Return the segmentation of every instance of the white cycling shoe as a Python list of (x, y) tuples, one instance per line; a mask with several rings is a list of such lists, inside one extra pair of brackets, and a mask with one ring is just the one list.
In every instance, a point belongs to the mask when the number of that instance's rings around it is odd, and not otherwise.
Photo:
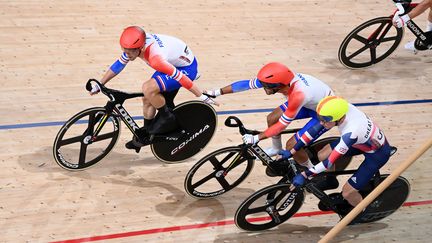
[(282, 149), (278, 149), (272, 147), (264, 149), (265, 153), (269, 155), (271, 157), (278, 155), (278, 154), (281, 150)]
[(405, 49), (415, 54), (417, 54), (418, 50), (415, 48), (414, 43), (416, 41), (411, 41), (407, 43), (406, 43), (404, 47), (405, 47)]

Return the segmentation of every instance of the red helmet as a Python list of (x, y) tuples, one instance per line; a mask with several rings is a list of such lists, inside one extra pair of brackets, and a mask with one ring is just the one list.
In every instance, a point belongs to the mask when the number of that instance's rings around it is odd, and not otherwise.
[(294, 77), (294, 73), (286, 66), (280, 63), (276, 62), (271, 62), (262, 67), (258, 73), (257, 77), (260, 82), (263, 86), (265, 88), (276, 88), (280, 86), (281, 85), (289, 85), (289, 84)]
[(124, 30), (120, 38), (120, 43), (121, 47), (128, 49), (142, 48), (144, 45), (146, 37), (146, 33), (145, 32), (141, 27), (135, 26), (130, 26), (125, 29)]

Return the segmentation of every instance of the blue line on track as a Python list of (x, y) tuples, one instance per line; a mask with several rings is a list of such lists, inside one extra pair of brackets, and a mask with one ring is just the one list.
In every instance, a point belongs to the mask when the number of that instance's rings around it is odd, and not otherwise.
[[(22, 129), (23, 128), (43, 127), (52, 126), (62, 126), (66, 121), (58, 121), (56, 122), (46, 122), (34, 123), (20, 124), (4, 125), (0, 125), (0, 130)], [(424, 99), (422, 100), (412, 100), (390, 101), (376, 102), (358, 103), (354, 103), (354, 105), (359, 106), (372, 106), (391, 105), (410, 104), (431, 103), (432, 99)], [(274, 109), (251, 109), (247, 110), (240, 110), (220, 111), (216, 113), (219, 115), (227, 115), (238, 114), (253, 113), (270, 112)], [(134, 116), (133, 119), (136, 120), (142, 120), (144, 116)], [(81, 123), (85, 123), (85, 121), (80, 121)]]

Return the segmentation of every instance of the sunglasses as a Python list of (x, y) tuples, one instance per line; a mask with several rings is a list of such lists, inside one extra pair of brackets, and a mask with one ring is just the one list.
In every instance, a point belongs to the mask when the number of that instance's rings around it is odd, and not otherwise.
[(331, 116), (324, 116), (318, 115), (318, 119), (322, 122), (326, 123), (331, 122), (332, 118)]
[(281, 84), (277, 83), (269, 83), (263, 82), (259, 80), (258, 80), (262, 86), (263, 88), (270, 89), (280, 88), (281, 86)]

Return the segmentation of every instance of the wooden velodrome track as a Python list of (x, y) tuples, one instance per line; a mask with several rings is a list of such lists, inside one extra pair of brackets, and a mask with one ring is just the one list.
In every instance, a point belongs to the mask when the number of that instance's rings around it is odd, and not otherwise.
[[(432, 116), (431, 55), (427, 52), (414, 55), (405, 51), (401, 45), (387, 60), (371, 68), (355, 71), (344, 68), (337, 60), (337, 51), (342, 40), (354, 27), (371, 18), (390, 15), (394, 8), (392, 1), (314, 0), (183, 1), (71, 1), (23, 0), (18, 1), (0, 1), (0, 152), (0, 242), (47, 242), (80, 239), (72, 242), (103, 240), (110, 242), (316, 242), (338, 222), (336, 214), (317, 215), (317, 200), (308, 194), (300, 215), (272, 230), (254, 233), (240, 231), (231, 221), (239, 204), (254, 191), (274, 183), (276, 179), (265, 176), (263, 166), (257, 163), (253, 172), (238, 188), (216, 199), (204, 200), (193, 199), (184, 193), (183, 182), (186, 173), (195, 162), (211, 151), (242, 142), (237, 130), (222, 126), (227, 115), (219, 115), (219, 125), (215, 137), (200, 154), (181, 164), (164, 164), (155, 159), (147, 147), (139, 154), (126, 150), (123, 145), (130, 139), (130, 132), (124, 132), (112, 152), (96, 166), (82, 172), (68, 172), (57, 166), (52, 156), (53, 140), (62, 123), (74, 114), (88, 107), (105, 105), (106, 97), (102, 95), (90, 97), (83, 87), (88, 78), (99, 78), (120, 54), (118, 39), (123, 27), (130, 25), (142, 25), (149, 32), (171, 34), (186, 41), (199, 60), (201, 79), (196, 82), (205, 89), (221, 87), (235, 80), (252, 78), (263, 64), (270, 61), (281, 61), (297, 71), (314, 75), (328, 83), (338, 93), (353, 103), (365, 103), (362, 107), (383, 129), (391, 143), (400, 149), (383, 170), (388, 173), (432, 136), (431, 121)], [(408, 200), (409, 204), (387, 218), (372, 224), (353, 226), (344, 229), (335, 240), (339, 242), (428, 242), (431, 237), (432, 194), (431, 190), (432, 154), (430, 150), (403, 174), (411, 182), (412, 190)], [(249, 128), (264, 129), (266, 113), (255, 109), (272, 109), (284, 101), (280, 95), (266, 96), (262, 90), (218, 97), (222, 105), (216, 108), (217, 112), (227, 111), (240, 117)], [(137, 91), (152, 72), (141, 60), (132, 63), (108, 86), (127, 91)], [(141, 116), (141, 102), (137, 99), (125, 105), (134, 116)], [(194, 98), (183, 89), (178, 95), (177, 103)], [(426, 17), (418, 16), (417, 23), (423, 28)], [(402, 43), (412, 39), (412, 34), (407, 32)], [(301, 126), (303, 122), (297, 121), (291, 127)]]

